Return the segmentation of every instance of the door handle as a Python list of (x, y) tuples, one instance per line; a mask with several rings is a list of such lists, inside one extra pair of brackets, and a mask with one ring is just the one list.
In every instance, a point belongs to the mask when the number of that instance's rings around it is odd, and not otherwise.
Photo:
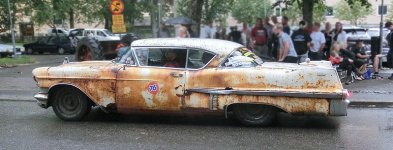
[(183, 77), (183, 74), (174, 72), (172, 72), (169, 74), (173, 77), (177, 77), (175, 78), (179, 77)]

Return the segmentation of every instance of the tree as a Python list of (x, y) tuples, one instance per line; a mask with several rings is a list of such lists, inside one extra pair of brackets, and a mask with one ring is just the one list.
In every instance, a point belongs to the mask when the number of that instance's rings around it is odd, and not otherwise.
[[(298, 4), (299, 3), (295, 3), (290, 6), (286, 7), (288, 8), (283, 11), (283, 14), (289, 18), (291, 18), (290, 21), (294, 24), (295, 22), (295, 24), (302, 20), (303, 20), (302, 15), (302, 10)], [(313, 6), (313, 12), (312, 17), (314, 22), (321, 22), (325, 21), (326, 6), (325, 5), (321, 3), (318, 3)], [(313, 22), (308, 22), (311, 23)]]
[(354, 1), (351, 7), (348, 2), (341, 0), (334, 8), (336, 15), (335, 15), (338, 19), (350, 21), (351, 24), (358, 25), (358, 23), (368, 15), (372, 13), (372, 9), (369, 7), (362, 5), (363, 4), (359, 1)]
[(393, 8), (392, 10), (393, 6), (393, 1), (391, 1), (390, 5), (388, 7), (388, 13), (385, 19), (385, 21), (392, 21), (393, 19)]
[(235, 0), (181, 0), (177, 1), (177, 11), (181, 16), (185, 16), (188, 17), (192, 19), (196, 22), (195, 29), (197, 36), (199, 36), (200, 30), (200, 24), (202, 23), (206, 23), (211, 22), (216, 19), (226, 15), (228, 14), (234, 1)]
[[(314, 12), (314, 6), (317, 4), (322, 4), (322, 6), (325, 2), (325, 0), (280, 0), (278, 1), (272, 5), (272, 7), (276, 7), (284, 4), (285, 8), (288, 8), (288, 6), (292, 6), (294, 3), (298, 3), (297, 4), (302, 11), (303, 20), (307, 21), (308, 22), (313, 22)], [(350, 6), (354, 6), (352, 5), (356, 2), (360, 2), (361, 4), (361, 6), (365, 6), (368, 8), (370, 8), (371, 4), (367, 1), (369, 0), (344, 0), (348, 2)]]
[[(262, 18), (268, 16), (272, 13), (271, 6), (270, 8), (271, 4), (270, 1), (262, 0), (236, 0), (232, 8), (232, 13), (231, 11), (232, 17), (233, 17), (240, 22), (247, 23), (253, 23), (255, 20), (255, 18)], [(266, 13), (265, 15), (265, 11), (266, 9)]]
[[(10, 26), (9, 18), (8, 5), (6, 0), (2, 0), (1, 2), (0, 0), (0, 33), (8, 31)], [(17, 9), (17, 4), (18, 4), (20, 0), (10, 0), (10, 5), (12, 21), (15, 22), (18, 17), (15, 15), (20, 11), (18, 10)]]

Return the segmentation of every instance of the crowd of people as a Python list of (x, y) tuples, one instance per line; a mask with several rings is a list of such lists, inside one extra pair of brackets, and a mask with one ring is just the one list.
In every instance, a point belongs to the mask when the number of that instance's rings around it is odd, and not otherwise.
[[(372, 79), (379, 79), (383, 78), (379, 75), (381, 54), (375, 54), (367, 55), (363, 41), (356, 41), (356, 44), (350, 46), (347, 42), (347, 35), (343, 28), (342, 23), (336, 22), (333, 30), (331, 23), (327, 22), (325, 23), (323, 31), (321, 31), (321, 23), (318, 22), (312, 23), (301, 21), (297, 24), (299, 28), (291, 33), (291, 29), (288, 22), (289, 20), (286, 16), (281, 17), (280, 23), (276, 17), (257, 18), (253, 27), (249, 28), (247, 24), (243, 24), (242, 30), (239, 31), (237, 26), (230, 27), (230, 31), (228, 34), (225, 28), (218, 27), (214, 31), (212, 23), (208, 23), (203, 30), (202, 28), (200, 38), (212, 38), (228, 40), (242, 44), (251, 49), (259, 56), (265, 60), (272, 61), (276, 61), (290, 63), (300, 63), (305, 62), (308, 58), (313, 61), (324, 60), (331, 61), (331, 63), (341, 69), (347, 71), (347, 76), (346, 83), (350, 83), (353, 78), (357, 80), (365, 80), (364, 74), (368, 71), (366, 66), (371, 62), (373, 74)], [(181, 25), (177, 37), (187, 38), (190, 37), (195, 37), (194, 33), (189, 25)], [(389, 53), (388, 60), (393, 63), (392, 56), (392, 52), (393, 44), (390, 44), (391, 48)], [(390, 30), (393, 30), (392, 22), (389, 22), (384, 26)], [(390, 33), (385, 39), (390, 43), (393, 39)], [(393, 80), (393, 75), (388, 78)], [(390, 66), (393, 67), (392, 63)]]

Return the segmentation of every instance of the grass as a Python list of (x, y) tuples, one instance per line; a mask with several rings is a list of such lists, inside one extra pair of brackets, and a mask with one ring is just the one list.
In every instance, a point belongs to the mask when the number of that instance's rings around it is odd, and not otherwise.
[(27, 56), (18, 56), (20, 57), (10, 58), (0, 58), (0, 67), (12, 67), (22, 64), (28, 64), (35, 63), (36, 61), (33, 57)]

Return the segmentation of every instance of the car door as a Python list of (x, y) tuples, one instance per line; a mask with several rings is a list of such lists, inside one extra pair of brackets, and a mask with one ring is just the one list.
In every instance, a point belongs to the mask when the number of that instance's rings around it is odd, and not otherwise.
[(45, 50), (45, 43), (48, 41), (49, 37), (45, 37), (39, 40), (35, 43), (32, 45), (32, 49), (37, 52), (44, 52)]
[[(121, 63), (129, 64), (118, 72), (116, 87), (116, 102), (118, 111), (152, 110), (159, 111), (159, 110), (172, 111), (180, 111), (184, 97), (184, 90), (186, 74), (185, 64), (185, 60), (187, 53), (187, 49), (171, 48), (148, 48), (145, 47), (141, 48), (134, 48), (135, 53), (129, 52), (123, 56)], [(166, 56), (172, 55), (176, 52), (177, 58), (175, 63), (173, 59), (170, 61)], [(130, 62), (138, 62), (136, 63), (128, 63)], [(167, 52), (174, 52), (170, 54)]]
[(51, 37), (50, 37), (48, 41), (45, 43), (45, 47), (46, 51), (51, 52), (57, 52), (58, 47), (57, 44), (59, 40), (59, 37), (57, 36), (53, 36)]

